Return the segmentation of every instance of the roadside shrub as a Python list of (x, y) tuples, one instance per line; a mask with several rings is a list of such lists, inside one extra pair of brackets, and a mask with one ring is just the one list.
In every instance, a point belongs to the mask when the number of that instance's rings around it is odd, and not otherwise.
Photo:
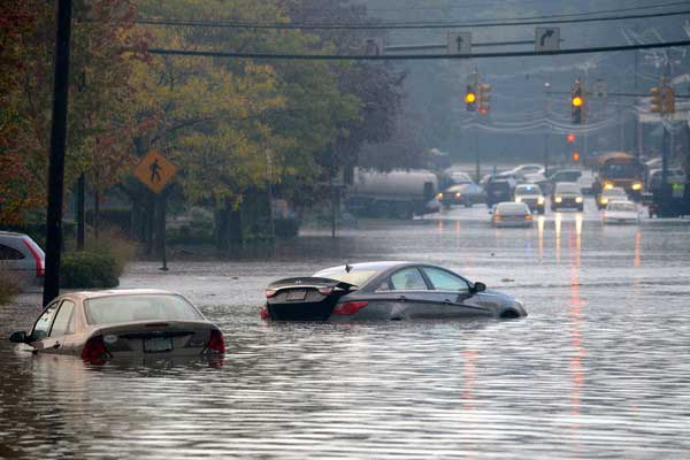
[(280, 238), (293, 238), (297, 237), (299, 233), (300, 223), (299, 219), (293, 218), (285, 218), (283, 219), (276, 219), (274, 223), (276, 236)]
[(89, 234), (86, 239), (85, 250), (89, 252), (106, 254), (113, 258), (115, 265), (115, 272), (118, 277), (122, 274), (127, 263), (136, 259), (139, 247), (135, 242), (127, 238), (114, 227), (107, 227), (99, 232), (99, 238), (97, 242), (93, 235)]
[(12, 298), (20, 292), (20, 288), (18, 280), (5, 269), (0, 266), (0, 305), (8, 303)]
[(61, 286), (64, 288), (110, 288), (118, 286), (119, 282), (118, 264), (113, 256), (105, 252), (97, 252), (83, 251), (64, 255), (62, 259), (61, 268)]

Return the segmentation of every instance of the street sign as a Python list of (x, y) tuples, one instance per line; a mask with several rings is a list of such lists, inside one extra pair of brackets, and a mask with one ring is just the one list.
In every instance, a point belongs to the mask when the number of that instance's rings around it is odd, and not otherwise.
[(160, 193), (176, 173), (178, 168), (166, 159), (158, 152), (152, 150), (143, 158), (133, 171), (133, 173), (142, 183), (148, 187), (155, 193)]
[(472, 48), (472, 36), (471, 32), (448, 32), (447, 37), (447, 54), (455, 55), (456, 54), (468, 55), (471, 54)]
[(555, 51), (559, 50), (560, 44), (560, 29), (552, 27), (536, 27), (535, 48), (536, 52), (551, 51)]

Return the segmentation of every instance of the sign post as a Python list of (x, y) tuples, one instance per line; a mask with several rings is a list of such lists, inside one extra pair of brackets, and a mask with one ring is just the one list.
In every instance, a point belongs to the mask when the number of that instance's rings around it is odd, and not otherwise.
[[(178, 168), (164, 157), (158, 152), (152, 150), (143, 158), (133, 171), (134, 175), (155, 194), (160, 195), (164, 190), (167, 185), (177, 172)], [(158, 221), (155, 226), (158, 230), (161, 243), (162, 270), (167, 272), (166, 237), (166, 221), (167, 194), (163, 193), (158, 201), (159, 212), (154, 214)]]

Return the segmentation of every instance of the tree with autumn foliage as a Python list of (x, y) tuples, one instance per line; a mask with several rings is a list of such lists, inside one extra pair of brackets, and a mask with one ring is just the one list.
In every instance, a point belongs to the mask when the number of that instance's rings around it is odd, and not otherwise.
[[(146, 60), (145, 41), (133, 26), (134, 8), (129, 0), (81, 0), (73, 3), (73, 30), (71, 44), (67, 155), (65, 180), (68, 188), (82, 172), (90, 175), (94, 187), (104, 189), (113, 184), (122, 173), (129, 170), (132, 162), (131, 147), (133, 136), (140, 127), (130, 110), (135, 91), (128, 83), (133, 61)], [(3, 119), (0, 152), (2, 199), (0, 206), (0, 222), (19, 222), (25, 218), (27, 211), (43, 209), (46, 199), (46, 177), (48, 160), (55, 36), (55, 3), (37, 0), (2, 2), (2, 18), (10, 27), (2, 27), (2, 42), (14, 46), (3, 46), (0, 73), (3, 77)]]

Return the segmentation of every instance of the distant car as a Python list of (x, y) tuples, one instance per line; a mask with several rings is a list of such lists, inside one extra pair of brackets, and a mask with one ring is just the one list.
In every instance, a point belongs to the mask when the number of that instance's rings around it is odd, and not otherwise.
[(613, 200), (608, 203), (604, 212), (603, 221), (604, 224), (626, 223), (637, 224), (639, 223), (640, 219), (639, 211), (636, 204), (633, 202), (625, 200)]
[(606, 208), (609, 202), (615, 200), (621, 200), (625, 201), (628, 200), (627, 192), (621, 187), (611, 187), (603, 190), (597, 199), (597, 206), (599, 210)]
[(538, 164), (521, 164), (512, 169), (503, 172), (502, 174), (508, 174), (523, 178), (526, 174), (544, 174), (545, 169), (542, 165)]
[(467, 184), (455, 185), (438, 194), (437, 198), (444, 207), (448, 208), (454, 205), (463, 205), (466, 207), (470, 207), (478, 203), (482, 203), (486, 202), (486, 194), (481, 186), (471, 183), (467, 183)]
[(433, 264), (408, 262), (366, 262), (329, 268), (318, 272), (310, 277), (286, 278), (271, 283), (266, 290), (266, 304), (261, 310), (262, 319), (277, 321), (322, 321), (341, 322), (460, 318), (471, 317), (484, 317), (506, 319), (523, 317), (527, 315), (522, 303), (506, 295), (486, 290), (486, 286), (479, 282), (472, 282), (448, 269)]
[(451, 171), (447, 173), (451, 182), (456, 185), (461, 184), (469, 184), (474, 182), (469, 174), (465, 172), (461, 171)]
[(524, 203), (528, 205), (531, 212), (537, 212), (540, 214), (545, 214), (545, 198), (539, 186), (532, 184), (518, 184), (515, 189), (515, 201)]
[(500, 202), (507, 201), (512, 201), (514, 198), (514, 193), (515, 181), (512, 179), (504, 179), (495, 177), (490, 179), (485, 186), (486, 196), (486, 203), (489, 208), (493, 208), (494, 205)]
[(523, 175), (523, 178), (524, 182), (538, 185), (541, 183), (546, 181), (546, 178), (544, 174), (540, 173), (535, 173), (533, 174), (527, 174)]
[(580, 177), (576, 181), (580, 187), (582, 191), (582, 193), (586, 195), (590, 195), (594, 193), (594, 185), (596, 181), (595, 177), (592, 171), (586, 170), (582, 170)]
[(40, 315), (28, 334), (22, 331), (11, 333), (10, 342), (29, 344), (36, 353), (76, 355), (91, 363), (102, 364), (112, 359), (187, 357), (225, 353), (225, 343), (223, 334), (219, 328), (205, 318), (202, 313), (181, 295), (167, 291), (153, 290), (114, 290), (112, 291), (72, 292), (61, 296), (52, 301)]
[[(648, 172), (647, 190), (652, 191), (660, 188), (662, 181), (663, 169), (653, 169)], [(673, 184), (685, 184), (687, 181), (687, 177), (684, 171), (678, 168), (669, 168), (667, 171), (667, 182)]]
[(533, 217), (529, 207), (526, 203), (512, 202), (502, 202), (493, 207), (491, 223), (495, 227), (532, 227)]
[(42, 286), (44, 277), (45, 265), (45, 254), (38, 244), (31, 238), (27, 235), (19, 233), (0, 231), (0, 268), (4, 268), (10, 275), (17, 279), (20, 288), (24, 288)]
[(576, 169), (561, 169), (554, 172), (547, 179), (546, 187), (547, 191), (544, 193), (552, 193), (554, 189), (556, 184), (562, 182), (568, 182), (577, 183), (582, 175), (582, 170)]
[(577, 183), (567, 182), (561, 182), (556, 184), (551, 196), (551, 208), (553, 212), (565, 208), (575, 208), (581, 212), (584, 210), (584, 197), (579, 185)]

